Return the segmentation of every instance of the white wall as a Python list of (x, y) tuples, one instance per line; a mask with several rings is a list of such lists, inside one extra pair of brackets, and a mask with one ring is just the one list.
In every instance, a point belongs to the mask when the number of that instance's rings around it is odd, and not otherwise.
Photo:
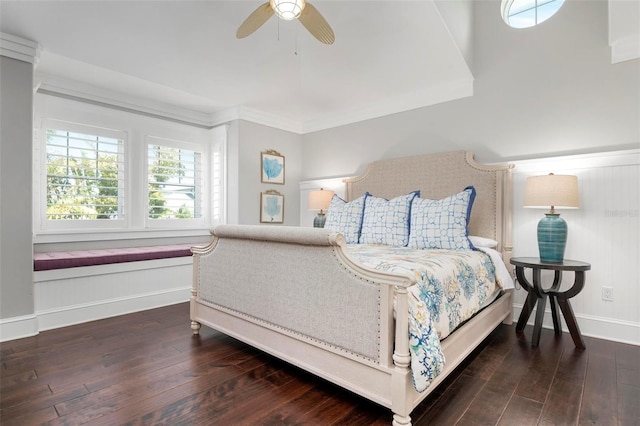
[[(640, 343), (640, 150), (541, 159), (515, 162), (513, 177), (514, 199), (514, 217), (513, 256), (538, 256), (536, 233), (537, 224), (545, 210), (522, 208), (526, 177), (551, 173), (577, 175), (579, 183), (580, 208), (576, 210), (557, 210), (568, 224), (568, 238), (565, 258), (591, 263), (591, 270), (587, 272), (585, 288), (571, 300), (582, 333), (591, 336), (636, 344)], [(602, 287), (613, 287), (613, 301), (602, 300)], [(516, 314), (521, 308), (527, 292), (520, 290), (516, 295)], [(568, 287), (573, 281), (573, 274), (566, 272), (563, 276), (563, 285)], [(550, 312), (548, 309), (544, 323), (546, 327), (553, 328)], [(546, 278), (549, 285), (554, 277), (547, 273)], [(532, 324), (534, 316), (529, 319)]]
[(603, 0), (586, 1), (568, 0), (555, 16), (537, 27), (522, 30), (512, 29), (502, 22), (499, 0), (474, 1), (474, 96), (467, 98), (304, 135), (303, 140), (303, 180), (321, 177), (351, 175), (363, 172), (365, 164), (378, 159), (461, 149), (473, 151), (481, 163), (638, 148), (640, 142), (640, 59), (611, 64), (608, 36), (607, 2)]
[(458, 48), (462, 54), (470, 70), (474, 72), (474, 61), (473, 57), (474, 53), (474, 27), (473, 23), (474, 19), (474, 0), (459, 0), (455, 1), (443, 0), (436, 0), (435, 3), (438, 10), (448, 29), (455, 41)]
[[(301, 136), (294, 133), (243, 120), (237, 120), (232, 123), (229, 135), (229, 150), (230, 154), (229, 174), (229, 223), (250, 224), (260, 224), (260, 192), (272, 189), (284, 194), (284, 225), (298, 226), (299, 222), (299, 206), (300, 200), (298, 184), (301, 176)], [(277, 151), (285, 157), (285, 185), (261, 183), (260, 153), (269, 149)]]

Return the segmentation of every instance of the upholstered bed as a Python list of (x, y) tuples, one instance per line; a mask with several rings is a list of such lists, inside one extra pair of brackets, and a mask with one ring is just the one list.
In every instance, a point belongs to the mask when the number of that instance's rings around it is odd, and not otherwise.
[[(487, 166), (476, 163), (470, 152), (456, 151), (372, 162), (363, 175), (345, 181), (346, 201), (334, 197), (324, 229), (261, 225), (224, 225), (212, 229), (212, 242), (206, 247), (194, 247), (194, 278), (191, 302), (191, 324), (194, 334), (204, 324), (256, 347), (393, 410), (393, 425), (410, 425), (410, 412), (502, 322), (512, 323), (512, 295), (504, 275), (511, 252), (511, 165)], [(468, 277), (474, 269), (486, 284), (481, 290), (467, 289), (453, 291), (457, 297), (463, 293), (478, 302), (476, 306), (461, 309), (469, 318), (455, 314), (457, 320), (436, 321), (435, 315), (420, 310), (434, 303), (427, 289), (441, 277), (432, 274), (430, 265), (463, 264), (462, 269), (452, 275)], [(439, 214), (461, 200), (470, 203), (463, 222), (465, 237), (457, 241), (465, 247), (430, 246), (433, 235), (425, 232), (422, 238), (416, 236), (432, 222), (430, 209), (437, 207)], [(396, 242), (396, 235), (379, 240), (365, 207), (371, 212), (375, 201), (386, 207), (395, 200), (408, 203), (406, 235)], [(346, 222), (334, 213), (359, 206), (358, 199), (363, 201), (363, 211), (355, 241), (347, 222), (358, 223), (351, 217)], [(412, 266), (418, 256), (425, 256), (423, 269)], [(469, 266), (461, 258), (475, 259), (476, 266)], [(485, 241), (492, 241), (493, 249), (481, 247)], [(453, 279), (442, 277), (449, 287)], [(439, 255), (454, 256), (444, 261)]]

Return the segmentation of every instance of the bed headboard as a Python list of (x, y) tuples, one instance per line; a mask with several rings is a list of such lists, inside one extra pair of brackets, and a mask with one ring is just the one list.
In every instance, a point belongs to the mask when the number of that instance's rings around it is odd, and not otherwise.
[(498, 250), (503, 252), (503, 257), (510, 257), (512, 246), (511, 240), (512, 214), (511, 170), (514, 166), (509, 164), (493, 166), (483, 165), (476, 162), (471, 152), (459, 151), (448, 152), (382, 160), (371, 163), (363, 175), (345, 180), (347, 201), (353, 200), (366, 192), (389, 199), (416, 190), (421, 190), (421, 198), (438, 199), (460, 192), (469, 185), (473, 185), (477, 191), (469, 225), (470, 234), (491, 238), (499, 242)]

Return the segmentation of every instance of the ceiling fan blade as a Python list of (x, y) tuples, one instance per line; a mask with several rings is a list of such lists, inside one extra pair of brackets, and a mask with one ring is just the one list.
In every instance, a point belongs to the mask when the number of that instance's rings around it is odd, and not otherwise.
[(335, 36), (333, 31), (327, 22), (317, 9), (314, 6), (307, 2), (299, 18), (300, 21), (304, 26), (316, 39), (325, 44), (333, 44), (335, 40)]
[(248, 36), (254, 32), (266, 22), (274, 13), (274, 11), (270, 5), (269, 0), (267, 2), (258, 7), (255, 11), (250, 14), (242, 24), (241, 24), (236, 33), (236, 38), (243, 38)]

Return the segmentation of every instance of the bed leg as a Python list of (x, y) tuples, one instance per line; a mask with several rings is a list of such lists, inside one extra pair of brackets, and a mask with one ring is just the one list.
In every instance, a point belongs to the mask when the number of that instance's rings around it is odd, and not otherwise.
[(410, 426), (411, 424), (411, 420), (410, 416), (402, 416), (398, 414), (394, 414), (393, 417), (392, 426)]
[(502, 296), (505, 297), (505, 296), (510, 298), (509, 305), (509, 310), (510, 310), (507, 316), (503, 319), (502, 323), (508, 325), (512, 325), (514, 321), (513, 320), (513, 297), (514, 291), (512, 288), (511, 290), (507, 290), (505, 295)]
[(194, 335), (198, 335), (201, 327), (201, 325), (199, 322), (195, 321), (191, 321), (191, 328), (193, 332)]

